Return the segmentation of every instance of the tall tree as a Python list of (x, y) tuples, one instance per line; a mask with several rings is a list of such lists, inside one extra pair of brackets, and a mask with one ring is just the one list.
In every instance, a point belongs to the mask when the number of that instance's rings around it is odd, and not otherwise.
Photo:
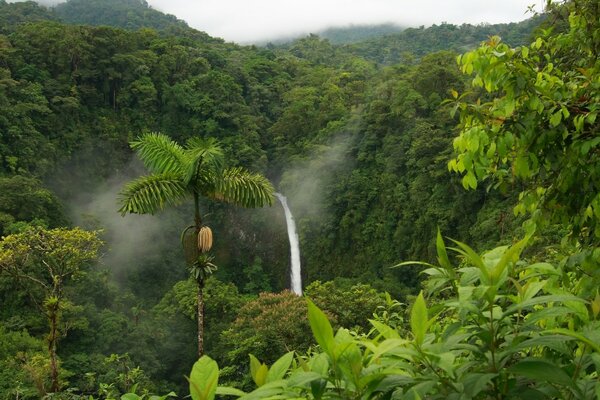
[(50, 230), (35, 228), (22, 233), (6, 236), (0, 243), (0, 273), (7, 273), (23, 286), (37, 307), (46, 315), (49, 325), (49, 333), (47, 337), (48, 347), (51, 365), (51, 392), (56, 392), (60, 389), (57, 350), (57, 346), (60, 336), (66, 334), (64, 326), (61, 330), (61, 317), (63, 309), (69, 304), (65, 294), (65, 286), (71, 280), (84, 273), (84, 267), (96, 259), (101, 242), (96, 232), (89, 232), (76, 228), (71, 230), (62, 228)]
[(195, 233), (194, 238), (198, 237), (198, 248), (202, 254), (196, 250), (191, 252), (195, 259), (191, 266), (191, 272), (198, 285), (197, 313), (198, 333), (198, 352), (201, 357), (204, 351), (204, 309), (203, 290), (206, 277), (213, 272), (215, 267), (207, 253), (210, 249), (203, 237), (208, 228), (203, 227), (199, 206), (201, 197), (222, 201), (245, 207), (259, 207), (272, 204), (274, 189), (270, 182), (260, 174), (249, 172), (239, 167), (225, 168), (222, 149), (215, 139), (190, 138), (182, 147), (165, 135), (157, 133), (146, 133), (130, 144), (151, 174), (137, 179), (126, 185), (121, 194), (121, 213), (152, 214), (169, 206), (173, 206), (192, 198), (194, 202), (194, 225), (185, 229), (182, 236), (187, 254), (191, 250), (185, 246), (187, 234), (192, 227)]

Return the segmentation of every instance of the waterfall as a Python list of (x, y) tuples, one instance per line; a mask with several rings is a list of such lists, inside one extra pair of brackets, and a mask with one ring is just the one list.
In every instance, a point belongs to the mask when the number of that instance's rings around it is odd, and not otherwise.
[(276, 196), (284, 209), (290, 246), (291, 258), (291, 270), (290, 274), (291, 280), (291, 291), (298, 295), (302, 295), (301, 268), (299, 242), (294, 219), (290, 210), (287, 204), (287, 198), (279, 193), (275, 193)]

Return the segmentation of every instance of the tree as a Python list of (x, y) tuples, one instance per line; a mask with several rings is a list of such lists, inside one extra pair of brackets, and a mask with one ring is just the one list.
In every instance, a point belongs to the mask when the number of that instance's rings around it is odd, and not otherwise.
[(463, 72), (473, 76), (474, 95), (454, 93), (456, 111), (460, 111), (460, 135), (453, 141), (458, 156), (448, 164), (450, 169), (463, 174), (463, 185), (467, 188), (474, 188), (483, 181), (490, 180), (495, 187), (508, 188), (514, 186), (522, 188), (520, 202), (515, 211), (524, 214), (529, 213), (536, 222), (550, 221), (570, 225), (573, 235), (582, 242), (600, 242), (600, 125), (597, 120), (600, 101), (600, 66), (598, 59), (600, 48), (600, 9), (596, 0), (569, 1), (551, 8), (550, 19), (557, 21), (551, 29), (544, 30), (529, 46), (512, 48), (502, 42), (499, 37), (493, 37), (478, 49), (460, 56), (458, 60)]
[(121, 194), (121, 213), (153, 214), (169, 206), (180, 204), (191, 197), (194, 202), (194, 225), (185, 229), (182, 235), (185, 252), (192, 256), (191, 272), (198, 285), (197, 308), (198, 338), (198, 352), (201, 357), (204, 351), (204, 311), (203, 288), (207, 277), (216, 267), (212, 262), (213, 258), (205, 254), (210, 250), (210, 246), (200, 246), (203, 254), (198, 254), (198, 250), (184, 245), (190, 239), (189, 228), (193, 228), (195, 242), (203, 227), (200, 211), (200, 197), (232, 203), (244, 207), (259, 207), (272, 204), (274, 189), (270, 182), (260, 174), (249, 172), (239, 167), (225, 168), (223, 152), (217, 141), (211, 138), (203, 139), (198, 137), (189, 139), (185, 146), (181, 146), (165, 135), (157, 133), (146, 133), (130, 144), (151, 174), (137, 179), (126, 185)]
[(51, 365), (51, 393), (59, 390), (57, 347), (60, 335), (66, 333), (67, 328), (63, 324), (62, 333), (60, 319), (63, 311), (69, 304), (65, 292), (65, 287), (68, 282), (76, 278), (84, 272), (83, 268), (92, 261), (96, 259), (98, 250), (102, 243), (97, 236), (97, 232), (89, 232), (76, 228), (71, 230), (63, 228), (50, 230), (35, 228), (21, 233), (7, 236), (0, 242), (0, 272), (7, 273), (18, 281), (27, 291), (35, 305), (47, 316), (50, 330), (47, 339)]

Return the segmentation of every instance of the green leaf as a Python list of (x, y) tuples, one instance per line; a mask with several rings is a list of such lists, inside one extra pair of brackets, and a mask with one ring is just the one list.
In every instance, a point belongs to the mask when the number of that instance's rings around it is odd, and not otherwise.
[(268, 372), (268, 368), (266, 364), (260, 362), (256, 357), (249, 353), (250, 363), (250, 367), (251, 375), (255, 384), (259, 387), (265, 384)]
[(333, 330), (329, 321), (323, 312), (309, 299), (307, 299), (308, 311), (308, 317), (312, 332), (319, 346), (333, 359), (334, 357), (334, 350), (335, 344), (334, 339)]
[(226, 396), (236, 396), (238, 397), (246, 395), (246, 393), (236, 388), (218, 386), (216, 392), (217, 395)]
[(487, 285), (491, 284), (491, 277), (487, 267), (481, 258), (472, 248), (465, 244), (455, 240), (451, 240), (459, 246), (459, 248), (450, 248), (453, 250), (464, 256), (467, 261), (478, 268), (480, 272), (480, 279), (482, 284)]
[(189, 383), (190, 394), (193, 400), (213, 400), (215, 396), (218, 383), (219, 369), (217, 363), (208, 356), (202, 356), (193, 366), (190, 376), (188, 379)]
[(294, 356), (294, 351), (289, 352), (275, 361), (269, 370), (266, 378), (266, 382), (271, 382), (275, 380), (283, 379), (291, 364)]
[(527, 236), (521, 240), (517, 243), (509, 248), (503, 255), (499, 262), (492, 268), (490, 275), (491, 280), (492, 284), (499, 284), (502, 276), (506, 276), (506, 270), (510, 262), (511, 263), (516, 263), (519, 258), (521, 253), (527, 244), (531, 236)]
[(179, 174), (183, 172), (183, 167), (185, 164), (184, 149), (166, 135), (158, 133), (145, 133), (130, 144), (131, 148), (135, 150), (137, 154), (147, 168), (152, 172), (160, 174), (169, 173)]
[(464, 388), (464, 393), (470, 398), (474, 398), (482, 391), (488, 386), (492, 379), (498, 375), (494, 373), (469, 373), (464, 377), (463, 382)]
[(572, 337), (586, 344), (597, 353), (600, 353), (600, 345), (595, 341), (587, 337), (583, 334), (578, 332), (570, 331), (572, 330), (561, 328), (556, 329), (552, 329), (547, 332), (551, 333), (555, 333), (564, 335)]
[(400, 338), (400, 337), (397, 331), (391, 327), (380, 322), (375, 320), (369, 320), (369, 321), (373, 326), (385, 339)]
[(126, 393), (121, 396), (121, 400), (140, 400), (141, 398), (140, 396), (134, 393)]
[(439, 265), (448, 270), (454, 272), (454, 270), (449, 260), (447, 253), (445, 244), (438, 226), (437, 232), (436, 243), (436, 247)]
[(427, 330), (428, 320), (428, 314), (427, 309), (423, 295), (422, 290), (417, 297), (411, 311), (410, 322), (411, 330), (415, 338), (415, 340), (418, 346), (422, 345)]
[(550, 117), (550, 123), (552, 127), (555, 127), (559, 125), (562, 119), (563, 115), (561, 111), (559, 110)]
[(535, 305), (553, 302), (554, 303), (561, 303), (573, 301), (576, 302), (584, 302), (586, 301), (576, 296), (570, 295), (547, 295), (535, 297), (531, 299), (523, 301), (517, 304), (514, 304), (506, 309), (503, 315), (504, 317), (513, 314), (513, 313)]
[(574, 383), (569, 375), (557, 365), (540, 359), (525, 359), (507, 369), (517, 375), (526, 377), (535, 381), (544, 381), (565, 386), (574, 386)]

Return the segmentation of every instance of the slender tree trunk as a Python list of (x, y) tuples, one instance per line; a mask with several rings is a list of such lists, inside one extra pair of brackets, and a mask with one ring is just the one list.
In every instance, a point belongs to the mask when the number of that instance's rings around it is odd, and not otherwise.
[(58, 321), (57, 310), (50, 309), (49, 313), (50, 331), (48, 339), (48, 347), (50, 356), (51, 370), (51, 385), (50, 392), (54, 393), (58, 392), (59, 388), (58, 371), (57, 352), (58, 328)]
[[(197, 309), (197, 320), (198, 330), (197, 334), (198, 346), (198, 358), (202, 357), (204, 353), (204, 305), (203, 292), (204, 284), (203, 280), (198, 280)], [(201, 228), (201, 218), (199, 208), (199, 194), (196, 192), (194, 192), (194, 198), (195, 214), (194, 218), (196, 235), (198, 235)]]
[(197, 315), (198, 331), (197, 335), (198, 343), (198, 358), (202, 357), (204, 353), (204, 305), (203, 292), (204, 282), (198, 282), (197, 308)]

